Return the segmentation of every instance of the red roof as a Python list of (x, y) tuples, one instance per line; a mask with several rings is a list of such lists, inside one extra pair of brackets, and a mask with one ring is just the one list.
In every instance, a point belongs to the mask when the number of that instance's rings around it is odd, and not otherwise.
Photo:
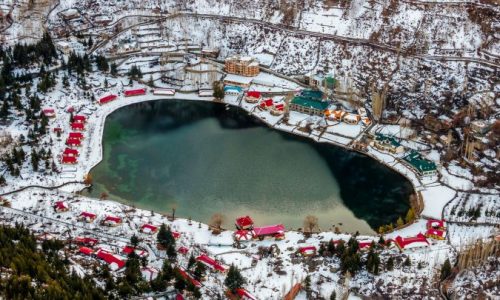
[(183, 300), (186, 299), (182, 296), (183, 295), (178, 293), (175, 298), (175, 300)]
[(127, 97), (132, 96), (145, 95), (146, 93), (146, 89), (142, 88), (140, 89), (126, 90), (124, 91), (124, 95)]
[(60, 210), (64, 210), (69, 208), (68, 204), (63, 201), (59, 201), (55, 202), (55, 208)]
[(42, 111), (44, 115), (48, 117), (55, 116), (55, 110), (51, 108), (46, 108), (48, 109), (43, 109)]
[(65, 164), (76, 164), (77, 162), (77, 158), (74, 156), (70, 156), (64, 155), (62, 158), (62, 163)]
[(201, 255), (197, 257), (196, 260), (201, 262), (213, 269), (214, 269), (221, 272), (225, 272), (226, 270), (226, 268), (213, 259), (211, 258), (206, 255)]
[(180, 267), (176, 267), (177, 270), (182, 277), (186, 280), (190, 281), (193, 285), (197, 287), (201, 287), (201, 283), (200, 282), (196, 280), (188, 274), (181, 268)]
[(121, 221), (122, 221), (120, 217), (112, 216), (106, 216), (105, 221), (113, 222), (117, 223), (121, 223)]
[(83, 134), (80, 132), (70, 132), (69, 134), (69, 138), (83, 139), (81, 138), (83, 138)]
[(100, 99), (99, 102), (100, 104), (104, 104), (110, 102), (114, 100), (119, 96), (116, 95), (110, 95), (106, 96)]
[(69, 148), (65, 148), (64, 153), (63, 151), (63, 156), (78, 156), (79, 154), (78, 150)]
[(315, 246), (304, 246), (299, 248), (299, 252), (303, 254), (306, 253), (315, 253), (317, 249), (316, 248)]
[(119, 269), (125, 266), (125, 261), (122, 259), (104, 250), (101, 249), (97, 251), (97, 256), (98, 258), (103, 260), (107, 263), (111, 265), (112, 264), (116, 264), (118, 268)]
[(247, 93), (247, 97), (260, 98), (261, 98), (261, 93), (257, 91), (248, 91)]
[(81, 141), (80, 139), (72, 138), (68, 138), (66, 141), (66, 145), (73, 146), (79, 146), (81, 145)]
[(244, 217), (239, 217), (236, 219), (236, 223), (237, 227), (242, 228), (250, 226), (252, 226), (254, 223), (250, 216), (242, 216)]
[(141, 230), (142, 232), (151, 233), (155, 233), (158, 229), (158, 227), (151, 224), (144, 224), (141, 226)]
[(440, 220), (430, 219), (428, 220), (426, 225), (427, 229), (432, 228), (444, 228), (445, 226), (445, 222), (444, 220)]
[(397, 236), (394, 240), (399, 247), (400, 249), (404, 249), (407, 246), (414, 243), (425, 243), (426, 245), (430, 245), (429, 244), (425, 236), (421, 233), (418, 234), (418, 235), (414, 237), (402, 238), (401, 236)]
[(269, 99), (265, 100), (260, 103), (260, 107), (265, 108), (273, 106), (273, 101), (272, 99)]
[(176, 239), (180, 238), (181, 234), (179, 232), (171, 231), (172, 235), (174, 238), (175, 239)]
[(254, 233), (253, 230), (238, 230), (234, 232), (234, 236), (235, 240), (242, 241), (246, 241), (250, 240), (254, 237)]
[(87, 247), (80, 247), (79, 250), (79, 252), (84, 254), (89, 255), (93, 254), (94, 251), (91, 249)]
[(76, 122), (84, 122), (86, 121), (86, 117), (82, 115), (76, 115), (73, 117), (73, 121)]
[(280, 224), (275, 224), (277, 225), (273, 225), (262, 227), (255, 227), (254, 230), (256, 236), (268, 235), (272, 235), (282, 233), (284, 233), (285, 229), (284, 225)]
[(242, 300), (248, 299), (253, 300), (257, 300), (254, 296), (250, 294), (247, 290), (240, 288), (241, 289), (237, 289), (236, 291), (238, 295), (239, 296), (240, 296)]
[(54, 130), (52, 131), (57, 132), (62, 132), (62, 128), (60, 127), (56, 127), (52, 129)]
[(184, 254), (187, 254), (189, 252), (189, 248), (182, 246), (177, 250), (179, 253), (186, 255)]
[(79, 215), (82, 217), (86, 218), (95, 219), (96, 217), (96, 215), (92, 213), (87, 212), (83, 212)]
[(93, 238), (87, 237), (77, 237), (73, 240), (77, 243), (87, 245), (92, 247), (96, 245), (98, 242), (98, 240)]
[(69, 113), (75, 112), (73, 111), (75, 110), (73, 106), (69, 106), (69, 107), (65, 110)]
[(72, 130), (84, 130), (84, 128), (85, 128), (83, 123), (78, 122), (74, 122), (70, 124), (72, 125), (71, 126)]
[(428, 237), (429, 235), (438, 236), (444, 238), (446, 236), (446, 232), (445, 230), (441, 230), (432, 228), (428, 228), (430, 229), (427, 229), (426, 234)]
[(285, 104), (281, 103), (274, 106), (275, 109), (280, 111), (284, 110), (284, 105)]

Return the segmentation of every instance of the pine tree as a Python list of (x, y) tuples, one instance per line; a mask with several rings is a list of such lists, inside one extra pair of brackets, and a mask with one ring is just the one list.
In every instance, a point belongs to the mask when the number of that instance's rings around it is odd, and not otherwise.
[(195, 279), (199, 281), (201, 281), (202, 278), (206, 270), (206, 266), (202, 263), (197, 261), (195, 269), (193, 273)]
[(116, 76), (118, 72), (117, 70), (117, 66), (116, 63), (112, 63), (110, 69), (110, 71), (111, 75)]
[(229, 290), (233, 293), (235, 293), (237, 289), (241, 288), (245, 283), (245, 279), (242, 276), (238, 268), (233, 265), (231, 265), (224, 283)]
[(166, 249), (168, 249), (170, 245), (175, 245), (175, 240), (170, 229), (170, 227), (168, 227), (164, 224), (163, 223), (160, 227), (157, 237), (157, 241), (160, 245)]
[(189, 258), (188, 265), (187, 264), (187, 269), (191, 269), (191, 267), (195, 265), (196, 261), (195, 257), (191, 254)]
[(409, 267), (411, 266), (411, 261), (409, 255), (404, 262), (404, 266)]
[(6, 180), (4, 176), (2, 175), (0, 175), (0, 186), (5, 185), (6, 184)]
[(134, 248), (138, 246), (139, 242), (139, 238), (134, 234), (131, 238), (130, 242), (131, 244)]
[(392, 271), (394, 267), (394, 261), (393, 257), (390, 257), (387, 262), (386, 267), (386, 268), (388, 271)]
[(38, 155), (34, 149), (33, 148), (31, 155), (31, 160), (32, 166), (34, 171), (37, 172), (39, 167), (39, 159)]
[(440, 279), (443, 280), (447, 278), (447, 277), (451, 275), (451, 264), (448, 258), (447, 258), (443, 264), (441, 270)]
[(336, 293), (334, 290), (331, 294), (329, 299), (332, 300), (336, 300)]
[(336, 251), (335, 244), (333, 240), (334, 239), (331, 239), (328, 244), (328, 245), (327, 249), (330, 255), (330, 256), (334, 255)]

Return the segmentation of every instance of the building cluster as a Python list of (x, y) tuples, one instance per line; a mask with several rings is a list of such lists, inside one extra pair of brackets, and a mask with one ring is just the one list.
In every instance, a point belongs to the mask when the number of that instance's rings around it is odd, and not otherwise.
[(253, 219), (249, 216), (243, 216), (237, 218), (235, 222), (236, 230), (233, 236), (235, 241), (240, 242), (248, 241), (257, 239), (262, 240), (269, 237), (277, 240), (281, 240), (285, 238), (285, 229), (284, 225), (280, 224), (259, 227), (255, 227)]
[(226, 59), (224, 68), (226, 72), (230, 74), (234, 74), (248, 77), (252, 77), (256, 76), (260, 73), (259, 64), (255, 59), (249, 56), (234, 56)]

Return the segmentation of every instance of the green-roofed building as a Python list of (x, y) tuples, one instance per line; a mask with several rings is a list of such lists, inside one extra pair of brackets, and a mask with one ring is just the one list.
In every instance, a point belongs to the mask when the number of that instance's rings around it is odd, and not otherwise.
[(437, 173), (437, 167), (435, 163), (422, 157), (421, 154), (416, 151), (412, 150), (408, 155), (403, 158), (404, 161), (414, 170), (421, 176), (431, 176)]
[(324, 112), (329, 106), (329, 102), (322, 100), (324, 94), (320, 91), (312, 90), (305, 90), (300, 93), (300, 95), (293, 98), (289, 106), (290, 110), (292, 110), (312, 115), (317, 115), (322, 116)]
[(406, 150), (404, 148), (394, 137), (376, 133), (372, 146), (382, 151), (384, 151), (392, 153), (402, 153)]

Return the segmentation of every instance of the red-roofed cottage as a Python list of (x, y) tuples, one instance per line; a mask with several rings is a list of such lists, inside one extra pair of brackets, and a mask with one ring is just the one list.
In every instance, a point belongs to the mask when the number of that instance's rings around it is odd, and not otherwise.
[(273, 237), (277, 239), (281, 239), (284, 238), (285, 227), (281, 224), (275, 224), (277, 225), (273, 225), (261, 227), (254, 227), (254, 231), (255, 233), (254, 237), (259, 239), (261, 240), (265, 238), (266, 237)]
[(56, 117), (56, 114), (54, 109), (52, 108), (45, 108), (47, 109), (43, 109), (42, 112), (45, 116), (49, 118), (53, 118)]
[(77, 162), (77, 158), (75, 156), (71, 156), (63, 155), (61, 162), (64, 164), (76, 164)]
[(401, 236), (397, 236), (394, 240), (395, 243), (400, 250), (407, 249), (424, 247), (429, 246), (429, 243), (426, 238), (422, 233), (419, 233), (418, 235), (414, 237), (402, 238)]
[(83, 133), (79, 132), (70, 132), (69, 134), (69, 138), (80, 139), (80, 140), (83, 139)]
[(182, 254), (185, 255), (189, 252), (189, 248), (182, 246), (178, 248), (177, 252)]
[(68, 138), (66, 141), (66, 145), (72, 147), (77, 147), (81, 146), (81, 141), (80, 139), (72, 138)]
[(316, 252), (317, 250), (315, 246), (304, 246), (299, 248), (299, 253), (303, 256), (312, 256), (316, 255)]
[(117, 270), (123, 268), (125, 265), (125, 260), (122, 258), (118, 256), (112, 254), (107, 251), (101, 249), (97, 251), (97, 257), (100, 259), (104, 260), (109, 266), (111, 270)]
[(73, 122), (81, 123), (85, 123), (86, 121), (86, 117), (82, 115), (77, 115), (73, 116)]
[(226, 272), (227, 270), (227, 268), (215, 260), (211, 258), (206, 255), (201, 255), (197, 257), (196, 260), (204, 264), (213, 270), (215, 270), (221, 272)]
[(78, 150), (69, 148), (65, 148), (64, 153), (63, 151), (63, 156), (68, 156), (72, 157), (71, 156), (75, 157), (79, 155), (79, 154)]
[(122, 219), (120, 217), (114, 216), (106, 216), (102, 223), (104, 225), (112, 227), (113, 226), (117, 226), (121, 224), (122, 223)]
[(102, 105), (110, 102), (116, 100), (118, 96), (116, 95), (110, 95), (103, 97), (99, 99), (99, 104), (101, 104)]
[(126, 246), (122, 249), (122, 253), (128, 256), (129, 255), (133, 252), (135, 252), (136, 255), (140, 257), (146, 257), (150, 254), (148, 252), (143, 249), (137, 248), (135, 248), (131, 246)]
[(142, 89), (125, 90), (124, 92), (124, 96), (127, 97), (136, 96), (145, 95), (146, 93), (146, 89), (144, 88), (140, 88)]
[(98, 240), (94, 238), (86, 237), (76, 237), (74, 240), (74, 241), (76, 244), (83, 245), (91, 247), (95, 246), (98, 242)]
[(245, 96), (245, 101), (249, 103), (256, 103), (260, 101), (262, 97), (260, 92), (256, 91), (248, 91)]
[(158, 227), (151, 224), (143, 224), (140, 229), (142, 233), (151, 234), (153, 234), (157, 232), (158, 231)]
[(233, 236), (236, 241), (243, 242), (252, 240), (254, 236), (254, 234), (253, 230), (238, 230), (236, 231), (235, 231)]
[(58, 201), (54, 203), (54, 208), (56, 212), (65, 212), (69, 210), (69, 206), (66, 202), (62, 201)]
[(188, 274), (187, 273), (185, 270), (177, 266), (175, 270), (186, 280), (190, 282), (196, 287), (201, 287), (201, 283), (200, 282), (196, 280)]
[(82, 212), (79, 217), (80, 220), (82, 221), (86, 221), (88, 223), (93, 222), (96, 218), (97, 216), (95, 214), (87, 212)]
[(90, 255), (89, 256), (93, 254), (94, 252), (93, 250), (87, 247), (82, 246), (82, 247), (79, 248), (79, 252), (86, 255)]
[(72, 124), (71, 122), (71, 129), (74, 130), (80, 131), (84, 131), (85, 129), (84, 123), (77, 122), (73, 122)]
[(254, 223), (251, 217), (249, 216), (243, 216), (237, 218), (235, 224), (237, 229), (244, 230), (251, 230), (253, 227)]

